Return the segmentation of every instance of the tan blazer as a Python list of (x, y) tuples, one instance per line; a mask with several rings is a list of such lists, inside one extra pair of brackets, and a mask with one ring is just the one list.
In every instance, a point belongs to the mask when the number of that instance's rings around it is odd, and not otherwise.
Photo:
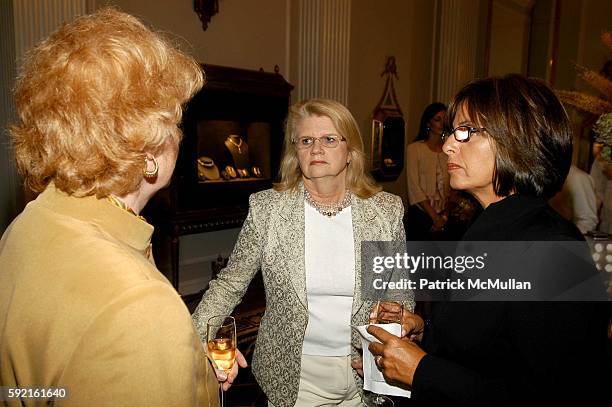
[[(267, 308), (261, 322), (253, 359), (253, 372), (269, 400), (277, 407), (292, 406), (296, 403), (299, 384), (303, 340), (308, 321), (308, 310), (304, 261), (304, 198), (303, 185), (295, 192), (278, 192), (271, 189), (254, 194), (250, 197), (250, 209), (226, 268), (221, 271), (203, 297), (193, 316), (195, 325), (201, 336), (205, 336), (206, 322), (210, 316), (230, 313), (240, 301), (254, 275), (261, 268), (265, 287)], [(381, 241), (406, 240), (402, 223), (403, 206), (400, 198), (389, 193), (381, 192), (366, 200), (353, 196), (351, 202), (355, 255), (355, 290), (353, 302), (351, 324), (358, 325), (367, 323), (369, 313), (374, 303), (361, 299), (361, 241)], [(360, 344), (357, 334), (352, 332), (352, 359), (358, 358)], [(407, 307), (413, 310), (414, 302), (412, 293), (407, 293)], [(362, 388), (361, 378), (355, 373), (358, 388)]]
[[(68, 392), (68, 399), (55, 402), (56, 406), (218, 406), (218, 384), (205, 358), (201, 343), (192, 325), (189, 312), (174, 289), (148, 258), (152, 226), (105, 200), (99, 200), (94, 197), (78, 198), (66, 195), (50, 185), (9, 227), (0, 242), (0, 386), (64, 387)], [(25, 406), (47, 405), (40, 401), (26, 400)]]

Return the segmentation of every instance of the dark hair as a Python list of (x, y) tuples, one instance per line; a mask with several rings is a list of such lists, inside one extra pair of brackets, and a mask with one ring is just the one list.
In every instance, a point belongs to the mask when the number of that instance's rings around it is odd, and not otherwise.
[(515, 73), (501, 77), (494, 77), (473, 81), (462, 88), (452, 101), (447, 112), (445, 127), (451, 128), (457, 113), (463, 108), (475, 125), (485, 127), (489, 136), (496, 143), (496, 155), (493, 182), (494, 191), (499, 196), (507, 196), (514, 192), (519, 194), (537, 196), (548, 199), (561, 189), (569, 170), (572, 157), (572, 132), (566, 111), (554, 92), (541, 80), (525, 77)]
[(447, 106), (442, 103), (438, 102), (434, 102), (426, 107), (421, 117), (419, 129), (414, 141), (426, 140), (428, 137), (429, 128), (429, 123), (434, 116), (441, 111), (446, 111)]

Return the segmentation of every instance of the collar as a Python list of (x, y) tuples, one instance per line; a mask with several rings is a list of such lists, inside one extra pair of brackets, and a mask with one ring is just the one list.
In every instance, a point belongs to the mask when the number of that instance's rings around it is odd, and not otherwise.
[(37, 203), (55, 212), (77, 220), (95, 225), (118, 240), (146, 255), (150, 244), (154, 227), (138, 217), (114, 205), (105, 198), (99, 199), (94, 196), (79, 197), (67, 194), (57, 188), (51, 182), (35, 201)]
[(463, 236), (463, 240), (481, 240), (479, 236), (486, 236), (490, 238), (490, 233), (494, 232), (499, 238), (495, 240), (505, 240), (504, 233), (509, 229), (513, 229), (525, 217), (540, 211), (546, 207), (547, 203), (543, 198), (532, 196), (513, 194), (497, 202), (491, 204), (481, 213), (473, 224)]

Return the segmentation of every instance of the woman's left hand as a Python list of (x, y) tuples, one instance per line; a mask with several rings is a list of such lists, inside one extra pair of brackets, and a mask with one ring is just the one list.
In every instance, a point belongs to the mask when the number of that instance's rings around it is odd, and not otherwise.
[(368, 326), (367, 331), (382, 342), (380, 343), (370, 342), (369, 349), (376, 359), (376, 364), (381, 370), (385, 379), (389, 382), (399, 382), (408, 385), (412, 385), (414, 374), (419, 363), (426, 354), (419, 346), (407, 339), (401, 339), (379, 327), (373, 326)]
[(351, 363), (352, 368), (355, 369), (359, 376), (363, 377), (364, 376), (363, 369), (363, 361), (361, 357), (358, 358), (360, 359), (353, 360)]

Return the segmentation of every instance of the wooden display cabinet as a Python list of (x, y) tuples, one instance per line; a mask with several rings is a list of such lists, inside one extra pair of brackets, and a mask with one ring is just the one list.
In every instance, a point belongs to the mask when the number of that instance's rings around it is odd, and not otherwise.
[[(159, 268), (178, 290), (180, 236), (240, 227), (248, 211), (248, 198), (253, 193), (270, 187), (278, 172), (283, 136), (283, 124), (287, 114), (292, 87), (278, 72), (272, 73), (211, 65), (202, 65), (206, 76), (206, 82), (203, 88), (186, 106), (182, 127), (184, 135), (171, 183), (151, 200), (143, 212), (145, 216), (155, 227), (153, 243), (154, 253)], [(242, 153), (248, 145), (248, 174), (242, 170), (244, 176), (224, 180), (220, 175), (227, 166), (235, 166), (234, 159), (241, 161), (240, 165), (246, 167), (245, 161), (230, 152), (226, 140), (232, 134), (235, 140), (243, 140)], [(203, 157), (200, 161), (208, 165), (213, 161), (221, 178), (214, 179), (216, 171), (198, 172), (198, 159)]]

